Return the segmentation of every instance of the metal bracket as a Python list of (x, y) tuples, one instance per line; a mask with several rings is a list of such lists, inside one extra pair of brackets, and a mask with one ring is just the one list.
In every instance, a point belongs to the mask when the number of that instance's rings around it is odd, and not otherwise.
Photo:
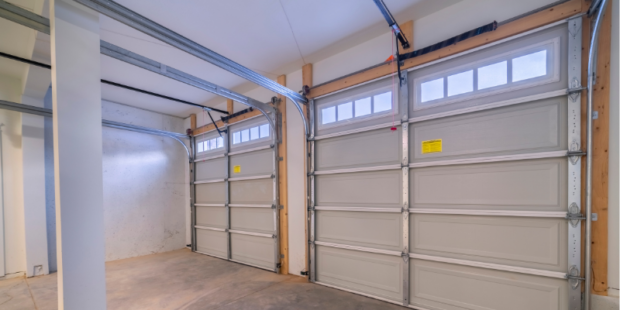
[(576, 227), (580, 220), (584, 220), (585, 216), (580, 213), (580, 209), (579, 205), (575, 202), (572, 202), (568, 208), (568, 212), (566, 217), (569, 221), (572, 227)]
[(576, 289), (579, 287), (580, 281), (585, 281), (585, 278), (581, 278), (580, 276), (580, 272), (577, 266), (573, 265), (569, 268), (569, 271), (567, 275), (567, 278), (572, 289)]
[(577, 78), (574, 78), (569, 89), (567, 89), (567, 94), (571, 99), (574, 103), (576, 101), (580, 94), (582, 90), (587, 90), (587, 86), (582, 86), (580, 82)]
[(405, 248), (401, 254), (401, 256), (403, 259), (404, 263), (408, 263), (410, 257), (409, 256), (408, 249), (406, 246)]
[(581, 150), (577, 150), (575, 151), (568, 151), (566, 155), (574, 166), (578, 161), (581, 156), (586, 156), (587, 154), (587, 152)]

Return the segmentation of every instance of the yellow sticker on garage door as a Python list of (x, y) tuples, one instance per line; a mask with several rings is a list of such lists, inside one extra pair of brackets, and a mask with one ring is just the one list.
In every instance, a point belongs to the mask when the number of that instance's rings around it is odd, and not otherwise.
[(436, 140), (432, 140), (422, 141), (422, 154), (440, 152), (442, 152), (442, 139), (434, 139)]
[(241, 171), (241, 166), (239, 165), (237, 165), (233, 167), (233, 173), (240, 173)]

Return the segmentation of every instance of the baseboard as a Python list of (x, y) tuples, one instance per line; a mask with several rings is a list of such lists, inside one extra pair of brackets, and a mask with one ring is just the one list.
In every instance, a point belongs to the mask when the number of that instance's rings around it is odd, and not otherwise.
[(594, 310), (618, 310), (620, 306), (619, 300), (618, 297), (603, 296), (595, 295), (590, 295), (592, 296), (591, 303), (591, 309)]

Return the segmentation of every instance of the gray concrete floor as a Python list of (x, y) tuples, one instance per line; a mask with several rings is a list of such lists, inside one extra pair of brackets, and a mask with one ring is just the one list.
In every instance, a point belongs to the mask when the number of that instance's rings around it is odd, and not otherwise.
[[(354, 294), (309, 283), (304, 278), (293, 276), (286, 276), (184, 250), (121, 260), (106, 263), (107, 293), (107, 309), (180, 309), (187, 310), (210, 309), (343, 309), (370, 310), (375, 309), (405, 309), (402, 307)], [(57, 276), (53, 274), (29, 279), (19, 278), (0, 280), (0, 310), (57, 310)]]

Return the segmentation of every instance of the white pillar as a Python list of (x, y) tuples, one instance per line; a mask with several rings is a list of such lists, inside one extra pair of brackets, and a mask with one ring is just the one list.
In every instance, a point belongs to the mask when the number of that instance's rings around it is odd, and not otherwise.
[[(49, 273), (47, 238), (46, 209), (45, 182), (44, 117), (25, 113), (21, 113), (22, 121), (22, 152), (23, 174), (24, 220), (26, 260), (26, 277), (32, 277)], [(43, 107), (43, 101), (30, 98), (22, 95), (22, 104)]]
[(105, 272), (105, 262), (102, 177), (102, 147), (99, 14), (73, 1), (67, 0), (50, 0), (53, 115), (54, 129), (55, 184), (58, 264), (58, 295), (59, 309), (106, 309)]

